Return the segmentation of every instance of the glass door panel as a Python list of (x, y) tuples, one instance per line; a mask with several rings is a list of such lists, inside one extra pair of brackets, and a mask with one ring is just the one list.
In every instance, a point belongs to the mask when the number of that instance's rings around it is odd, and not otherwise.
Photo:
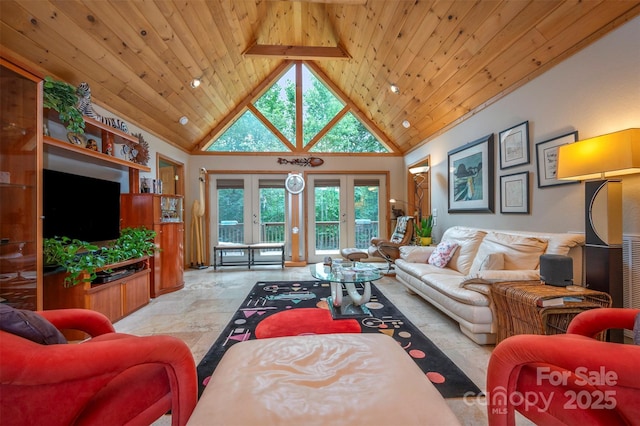
[[(268, 244), (272, 243), (285, 244), (285, 231), (287, 226), (286, 213), (286, 195), (284, 185), (284, 177), (275, 178), (266, 176), (253, 176), (254, 193), (256, 193), (258, 197), (252, 197), (253, 241)], [(275, 257), (279, 259), (282, 255), (282, 248), (275, 248), (265, 247), (254, 251), (254, 260), (258, 262), (261, 261), (270, 261)]]
[(214, 199), (216, 203), (217, 231), (217, 243), (228, 243), (245, 244), (245, 222), (244, 218), (245, 214), (245, 192), (243, 179), (216, 179), (217, 197)]
[(367, 250), (370, 244), (371, 239), (380, 236), (380, 204), (381, 206), (379, 181), (374, 179), (370, 180), (356, 179), (353, 186), (354, 222), (353, 231), (354, 229), (353, 247)]
[(341, 219), (344, 214), (344, 209), (341, 209), (341, 184), (340, 179), (315, 179), (311, 187), (313, 192), (313, 206), (310, 210), (313, 215), (313, 225), (309, 230), (313, 234), (313, 238), (309, 246), (315, 256), (334, 256), (339, 252), (342, 232)]
[(254, 222), (259, 225), (256, 238), (254, 240), (261, 243), (285, 243), (285, 227), (286, 197), (283, 179), (274, 180), (260, 179), (258, 181), (259, 205), (257, 212), (259, 213), (258, 217), (254, 214)]
[(321, 262), (325, 256), (340, 257), (340, 248), (349, 247), (356, 247), (365, 250), (369, 247), (371, 238), (386, 235), (386, 229), (384, 209), (386, 205), (381, 194), (386, 193), (385, 179), (384, 175), (325, 175), (319, 176), (309, 175), (308, 212), (307, 218), (309, 225), (309, 230), (307, 234), (309, 241), (308, 262)]
[[(245, 245), (261, 243), (275, 243), (284, 244), (289, 221), (286, 216), (287, 200), (284, 185), (285, 175), (211, 175), (212, 190), (210, 194), (212, 245), (237, 244)], [(254, 257), (256, 261), (272, 256), (282, 256), (282, 250), (278, 248), (266, 248), (259, 250), (254, 250)], [(248, 254), (246, 249), (235, 248), (234, 250), (225, 251), (224, 258), (230, 262), (245, 259)]]

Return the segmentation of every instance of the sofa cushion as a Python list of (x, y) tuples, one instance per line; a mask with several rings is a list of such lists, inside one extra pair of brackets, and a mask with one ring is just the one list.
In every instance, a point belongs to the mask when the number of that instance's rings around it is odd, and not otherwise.
[(428, 263), (432, 264), (440, 268), (444, 268), (448, 263), (453, 256), (455, 252), (458, 247), (458, 244), (452, 241), (443, 240), (438, 244), (436, 248), (431, 254), (429, 258)]
[(460, 286), (460, 283), (462, 279), (459, 275), (449, 274), (427, 274), (421, 277), (421, 279), (425, 284), (450, 298), (467, 305), (480, 306), (490, 306), (490, 299), (486, 296), (478, 292), (470, 290)]
[(540, 280), (539, 270), (485, 270), (469, 274), (462, 279), (460, 286), (465, 287), (471, 284), (488, 284), (497, 282), (514, 281), (535, 281)]
[(400, 254), (400, 258), (413, 263), (427, 263), (428, 259), (431, 254), (435, 249), (435, 247), (427, 246), (401, 246), (399, 249)]
[(40, 344), (63, 344), (67, 343), (66, 339), (57, 328), (42, 316), (33, 311), (17, 309), (5, 304), (0, 304), (0, 330), (13, 334)]
[(491, 253), (484, 256), (480, 264), (479, 271), (488, 270), (500, 270), (504, 269), (504, 253)]
[(483, 230), (456, 226), (447, 229), (443, 235), (442, 240), (452, 241), (458, 244), (458, 248), (449, 262), (448, 267), (453, 269), (464, 275), (468, 274), (479, 247), (486, 234)]
[(547, 240), (533, 237), (491, 231), (485, 237), (479, 247), (475, 258), (469, 272), (474, 273), (479, 271), (483, 261), (488, 254), (495, 253), (504, 253), (504, 269), (509, 270), (530, 270), (539, 268), (539, 258), (545, 251), (547, 247)]
[(539, 238), (548, 242), (545, 254), (552, 254), (567, 255), (571, 249), (577, 246), (581, 246), (585, 244), (585, 234), (565, 233), (552, 233), (536, 232), (514, 231), (508, 231), (512, 234)]
[(409, 262), (399, 258), (395, 263), (397, 268), (414, 277), (419, 278), (426, 275), (439, 275), (437, 276), (451, 275), (456, 277), (461, 280), (463, 276), (462, 274), (449, 268), (439, 268), (433, 265), (426, 263), (419, 263)]

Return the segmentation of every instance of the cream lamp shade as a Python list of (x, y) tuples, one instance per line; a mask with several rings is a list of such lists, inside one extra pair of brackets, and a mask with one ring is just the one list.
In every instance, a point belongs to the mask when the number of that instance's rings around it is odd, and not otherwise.
[(420, 174), (428, 172), (429, 168), (429, 166), (427, 165), (421, 165), (423, 166), (418, 166), (410, 168), (409, 171), (412, 175)]
[(566, 180), (577, 180), (604, 179), (609, 177), (629, 174), (640, 173), (640, 128), (632, 128), (560, 146), (558, 150), (557, 179)]

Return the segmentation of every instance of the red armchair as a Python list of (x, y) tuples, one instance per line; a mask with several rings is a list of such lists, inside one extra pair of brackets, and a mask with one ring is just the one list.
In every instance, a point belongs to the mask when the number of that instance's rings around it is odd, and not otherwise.
[(0, 423), (20, 425), (67, 425), (71, 424), (148, 425), (171, 410), (173, 425), (182, 425), (186, 423), (197, 402), (197, 381), (195, 365), (192, 354), (184, 342), (169, 336), (153, 336), (139, 337), (117, 333), (106, 317), (94, 311), (79, 309), (39, 311), (39, 313), (59, 329), (73, 329), (86, 331), (92, 338), (82, 343), (43, 345), (0, 330)]
[(606, 425), (619, 425), (640, 424), (640, 346), (599, 341), (592, 338), (602, 331), (611, 328), (633, 329), (634, 321), (640, 310), (616, 308), (601, 308), (582, 312), (573, 319), (568, 328), (567, 334), (547, 336), (539, 335), (520, 335), (509, 337), (496, 346), (490, 359), (487, 376), (487, 407), (490, 426), (515, 424), (515, 409), (536, 424), (553, 425), (559, 424)]

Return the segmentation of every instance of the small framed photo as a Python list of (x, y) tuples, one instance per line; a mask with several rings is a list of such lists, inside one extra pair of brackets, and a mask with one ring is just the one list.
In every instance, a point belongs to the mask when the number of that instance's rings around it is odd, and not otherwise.
[(529, 153), (530, 149), (529, 144), (529, 129), (528, 120), (515, 126), (505, 130), (499, 133), (500, 168), (504, 169), (530, 163)]
[(502, 176), (500, 177), (501, 213), (530, 214), (529, 203), (529, 171)]
[(560, 180), (556, 179), (558, 155), (558, 148), (562, 145), (574, 142), (578, 140), (578, 132), (574, 131), (539, 143), (536, 146), (537, 169), (538, 183), (538, 188), (567, 184), (579, 183), (579, 181)]
[(86, 145), (86, 140), (84, 135), (78, 133), (70, 132), (66, 134), (69, 141), (71, 144), (80, 146), (85, 147)]
[(493, 213), (494, 209), (494, 135), (491, 134), (448, 152), (448, 213), (484, 212)]

